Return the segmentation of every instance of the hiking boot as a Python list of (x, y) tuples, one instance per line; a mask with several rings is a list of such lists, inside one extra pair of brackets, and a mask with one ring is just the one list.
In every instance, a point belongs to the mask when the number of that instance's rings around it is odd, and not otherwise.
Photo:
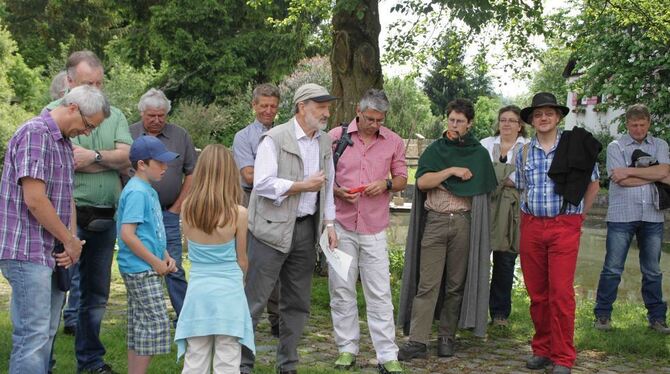
[(505, 328), (508, 327), (508, 319), (503, 317), (495, 317), (492, 322), (492, 325), (495, 327), (501, 327)]
[(571, 374), (571, 368), (564, 366), (560, 365), (556, 365), (553, 367), (552, 374)]
[(547, 357), (532, 355), (526, 362), (526, 367), (529, 369), (534, 370), (538, 370), (543, 369), (552, 364), (552, 361)]
[(343, 370), (347, 370), (352, 369), (355, 365), (356, 361), (356, 357), (354, 354), (347, 352), (344, 352), (340, 353), (334, 365), (335, 369)]
[(392, 360), (394, 361), (389, 361), (383, 364), (378, 364), (378, 369), (380, 374), (386, 374), (403, 373), (404, 371), (401, 365), (398, 360)]
[(414, 358), (425, 358), (427, 355), (427, 351), (426, 344), (421, 343), (413, 341), (410, 341), (399, 347), (398, 358), (401, 361), (408, 361)]
[(601, 331), (607, 331), (611, 330), (611, 321), (609, 318), (603, 317), (598, 317), (594, 322), (594, 328)]
[(653, 330), (662, 334), (670, 334), (670, 329), (668, 326), (665, 321), (662, 321), (658, 320), (651, 323), (650, 322), (649, 328)]
[(112, 370), (111, 366), (107, 364), (102, 364), (104, 365), (100, 367), (95, 369), (87, 369), (79, 371), (77, 372), (80, 374), (118, 374), (118, 373)]
[(449, 357), (453, 356), (454, 352), (454, 348), (455, 342), (453, 338), (444, 336), (438, 338), (438, 342), (437, 353), (439, 357)]

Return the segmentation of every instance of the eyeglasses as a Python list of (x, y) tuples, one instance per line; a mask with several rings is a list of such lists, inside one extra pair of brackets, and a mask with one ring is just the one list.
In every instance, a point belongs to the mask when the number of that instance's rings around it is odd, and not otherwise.
[(510, 119), (504, 118), (499, 120), (499, 123), (503, 123), (518, 124), (520, 121), (516, 119)]
[(90, 123), (84, 116), (80, 109), (78, 109), (86, 130), (94, 130), (97, 126)]
[(462, 125), (467, 124), (468, 121), (467, 120), (457, 119), (449, 118), (448, 121), (449, 124), (458, 125), (458, 126)]
[(364, 119), (368, 122), (372, 123), (376, 123), (380, 125), (380, 126), (384, 126), (384, 119), (377, 119), (371, 118), (365, 115), (366, 114), (361, 114)]

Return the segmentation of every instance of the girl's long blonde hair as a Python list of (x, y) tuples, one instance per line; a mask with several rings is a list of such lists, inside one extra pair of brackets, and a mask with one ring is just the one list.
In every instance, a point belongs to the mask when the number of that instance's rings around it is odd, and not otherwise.
[(189, 225), (205, 233), (210, 234), (218, 227), (223, 227), (227, 225), (236, 223), (241, 194), (240, 179), (240, 173), (233, 158), (232, 154), (225, 146), (218, 144), (213, 144), (205, 147), (199, 157), (194, 170), (192, 184), (182, 207), (182, 219)]

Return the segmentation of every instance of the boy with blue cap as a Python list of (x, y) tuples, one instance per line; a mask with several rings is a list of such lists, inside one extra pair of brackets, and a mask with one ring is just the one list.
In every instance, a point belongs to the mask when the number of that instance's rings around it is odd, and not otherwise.
[(168, 151), (161, 141), (151, 136), (143, 136), (136, 139), (131, 147), (129, 157), (135, 173), (123, 190), (119, 202), (117, 213), (117, 226), (119, 251), (117, 257), (118, 266), (127, 290), (128, 316), (127, 344), (128, 348), (128, 371), (132, 373), (146, 373), (153, 355), (169, 353), (171, 344), (169, 320), (160, 277), (177, 270), (175, 260), (170, 257), (166, 249), (166, 237), (162, 219), (162, 212), (158, 196), (151, 183), (161, 180), (167, 169), (167, 163), (177, 158), (179, 154)]

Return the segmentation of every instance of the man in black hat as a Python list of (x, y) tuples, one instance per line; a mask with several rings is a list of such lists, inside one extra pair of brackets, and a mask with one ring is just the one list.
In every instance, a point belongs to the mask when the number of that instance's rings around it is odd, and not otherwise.
[[(570, 132), (561, 132), (557, 126), (570, 109), (558, 104), (554, 95), (550, 93), (538, 93), (533, 97), (532, 105), (520, 111), (522, 119), (534, 127), (536, 134), (518, 155), (516, 161), (516, 183), (521, 192), (520, 258), (525, 284), (531, 300), (530, 312), (535, 328), (535, 334), (532, 340), (533, 355), (526, 363), (528, 369), (542, 369), (554, 363), (553, 373), (570, 373), (576, 357), (573, 338), (574, 334), (575, 304), (573, 284), (582, 223), (599, 189), (597, 167), (595, 159), (600, 149), (599, 143), (587, 132), (581, 129)], [(570, 167), (575, 150), (583, 151), (586, 156), (580, 155), (576, 161), (593, 160), (581, 169), (593, 171), (586, 174), (582, 189), (574, 191), (571, 177), (575, 176)]]

